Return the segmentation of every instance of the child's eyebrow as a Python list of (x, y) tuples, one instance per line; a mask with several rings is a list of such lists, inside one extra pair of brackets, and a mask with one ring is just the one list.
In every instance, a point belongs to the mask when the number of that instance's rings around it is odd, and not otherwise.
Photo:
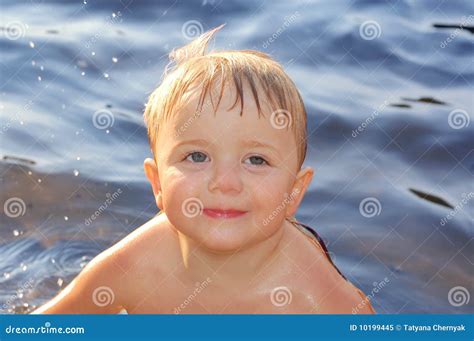
[(192, 144), (197, 145), (199, 145), (208, 146), (213, 144), (204, 139), (194, 139), (192, 140), (186, 140), (178, 142), (173, 148), (174, 149), (182, 145)]
[(247, 147), (260, 147), (272, 149), (274, 152), (278, 152), (276, 148), (275, 148), (271, 145), (259, 141), (253, 140), (246, 140), (241, 144)]

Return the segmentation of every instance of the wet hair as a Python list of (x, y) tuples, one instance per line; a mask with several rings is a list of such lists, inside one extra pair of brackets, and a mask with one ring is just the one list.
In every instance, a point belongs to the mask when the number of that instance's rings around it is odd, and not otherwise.
[[(212, 37), (224, 26), (222, 25), (203, 34), (187, 45), (172, 51), (169, 56), (170, 62), (165, 69), (161, 83), (151, 94), (145, 108), (144, 117), (147, 128), (151, 150), (156, 158), (157, 140), (161, 124), (171, 116), (178, 112), (185, 103), (186, 93), (201, 86), (201, 91), (196, 112), (201, 111), (207, 95), (216, 114), (226, 86), (232, 87), (236, 94), (234, 103), (228, 110), (232, 109), (240, 102), (240, 115), (243, 116), (244, 100), (244, 85), (248, 86), (256, 105), (259, 117), (268, 114), (273, 126), (279, 129), (292, 129), (298, 149), (298, 171), (303, 163), (306, 155), (307, 147), (306, 125), (307, 117), (303, 101), (294, 83), (284, 71), (282, 66), (265, 53), (253, 50), (230, 50), (205, 52)], [(271, 108), (271, 113), (264, 113), (265, 108)], [(266, 102), (267, 106), (261, 104)]]

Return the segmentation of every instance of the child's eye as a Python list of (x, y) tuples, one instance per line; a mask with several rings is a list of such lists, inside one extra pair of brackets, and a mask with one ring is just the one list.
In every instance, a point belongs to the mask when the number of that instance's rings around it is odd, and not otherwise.
[(250, 160), (251, 164), (254, 165), (260, 166), (261, 165), (268, 165), (268, 162), (263, 158), (259, 156), (252, 156), (247, 159), (248, 160)]
[[(189, 154), (188, 154), (185, 160), (187, 160), (198, 163), (204, 162), (207, 156), (204, 153), (200, 152), (193, 152)], [(189, 158), (190, 156), (192, 160), (189, 160)]]

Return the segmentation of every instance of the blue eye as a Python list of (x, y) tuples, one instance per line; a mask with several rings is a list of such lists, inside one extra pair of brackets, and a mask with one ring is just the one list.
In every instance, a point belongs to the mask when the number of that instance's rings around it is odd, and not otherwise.
[(259, 156), (252, 156), (247, 159), (247, 160), (251, 160), (251, 164), (254, 165), (259, 166), (264, 165), (268, 165), (268, 162), (266, 160)]
[[(189, 153), (186, 157), (185, 160), (190, 161), (194, 163), (201, 163), (206, 162), (207, 155), (201, 152), (191, 152), (193, 153)], [(245, 161), (250, 160), (250, 164), (254, 166), (261, 166), (268, 165), (268, 163), (264, 158), (255, 155), (250, 157)]]
[(204, 162), (207, 156), (204, 153), (200, 152), (193, 152), (189, 154), (188, 155), (185, 160), (188, 160), (188, 159), (191, 155), (192, 160), (190, 160), (188, 161), (192, 161), (198, 163)]

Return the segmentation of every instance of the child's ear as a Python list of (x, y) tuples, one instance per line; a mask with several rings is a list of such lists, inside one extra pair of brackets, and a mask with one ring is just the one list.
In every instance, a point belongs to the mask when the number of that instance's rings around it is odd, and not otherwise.
[(163, 210), (162, 195), (161, 187), (157, 165), (154, 159), (146, 158), (144, 162), (144, 167), (145, 173), (152, 187), (153, 192), (155, 199), (157, 205), (160, 210)]
[(289, 196), (291, 197), (288, 204), (286, 214), (287, 217), (292, 217), (295, 215), (298, 208), (303, 198), (305, 193), (311, 182), (314, 174), (314, 170), (310, 167), (306, 167), (306, 168), (299, 171), (296, 177), (295, 183)]

